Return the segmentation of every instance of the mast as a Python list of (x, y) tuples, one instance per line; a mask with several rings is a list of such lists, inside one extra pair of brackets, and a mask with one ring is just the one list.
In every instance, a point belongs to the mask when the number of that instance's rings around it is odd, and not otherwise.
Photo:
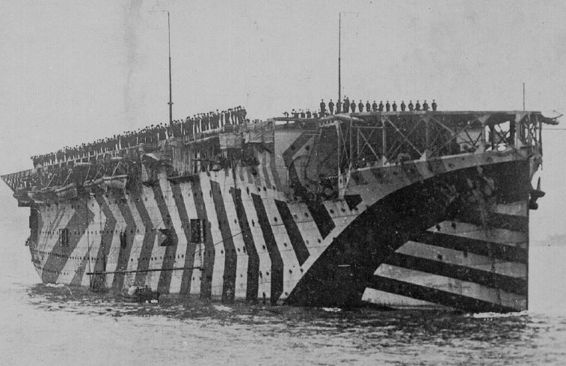
[(525, 111), (525, 84), (523, 81), (522, 85), (522, 89), (523, 105), (523, 111)]
[(341, 12), (339, 12), (339, 33), (338, 54), (338, 101), (341, 101)]
[(168, 19), (168, 50), (169, 60), (168, 58), (169, 64), (168, 63), (169, 69), (169, 119), (169, 123), (172, 124), (172, 104), (173, 106), (172, 97), (172, 81), (171, 60), (171, 43), (170, 22), (170, 13), (171, 12), (167, 11)]

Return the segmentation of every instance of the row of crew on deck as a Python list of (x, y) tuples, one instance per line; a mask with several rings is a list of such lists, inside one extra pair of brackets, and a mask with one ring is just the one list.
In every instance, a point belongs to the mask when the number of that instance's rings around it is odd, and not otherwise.
[(228, 125), (238, 125), (243, 124), (247, 121), (246, 119), (247, 111), (239, 105), (238, 107), (224, 111), (219, 112), (218, 110), (204, 114), (198, 114), (192, 117), (188, 117), (183, 121), (179, 127), (178, 133), (174, 136), (192, 136), (197, 133), (201, 132), (202, 133), (209, 131), (213, 131)]
[(142, 128), (135, 131), (126, 131), (121, 134), (72, 147), (65, 147), (53, 153), (32, 156), (34, 167), (53, 164), (82, 158), (111, 151), (115, 151), (137, 146), (142, 143), (149, 144), (153, 144), (172, 137), (180, 137), (187, 136), (191, 138), (197, 134), (216, 130), (227, 125), (237, 125), (245, 123), (247, 113), (244, 107), (239, 106), (227, 110), (196, 114), (188, 117), (184, 120), (174, 120), (171, 124), (167, 123), (162, 123)]
[[(381, 100), (379, 104), (374, 100), (372, 104), (370, 104), (369, 100), (364, 104), (361, 99), (357, 104), (354, 100), (350, 101), (347, 97), (342, 101), (338, 100), (335, 105), (331, 98), (327, 105), (322, 99), (320, 103), (320, 114), (322, 115), (344, 113), (369, 112), (398, 111), (398, 104), (394, 101), (391, 103), (387, 100), (385, 104)], [(437, 110), (438, 106), (434, 98), (430, 106), (425, 99), (422, 106), (418, 99), (414, 105), (411, 99), (407, 105), (403, 100), (399, 106), (401, 111), (428, 111), (431, 107), (433, 111)]]

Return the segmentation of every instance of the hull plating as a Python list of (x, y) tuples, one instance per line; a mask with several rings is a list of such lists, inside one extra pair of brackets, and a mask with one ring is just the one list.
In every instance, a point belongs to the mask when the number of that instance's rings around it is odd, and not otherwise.
[[(395, 165), (360, 169), (352, 175), (348, 193), (343, 200), (309, 201), (289, 201), (281, 189), (275, 165), (264, 159), (258, 169), (238, 166), (199, 174), (197, 179), (184, 182), (168, 180), (165, 171), (159, 172), (157, 181), (126, 192), (119, 190), (81, 196), (77, 199), (56, 204), (35, 206), (30, 247), (33, 262), (43, 282), (100, 287), (120, 291), (133, 285), (148, 286), (153, 290), (185, 297), (194, 296), (227, 302), (239, 300), (318, 306), (357, 306), (370, 303), (385, 307), (438, 307), (471, 311), (519, 311), (527, 308), (529, 163), (512, 155), (493, 153), (459, 155)], [(194, 243), (191, 236), (199, 219), (205, 221), (204, 242)], [(63, 228), (68, 232), (66, 240), (61, 239)]]

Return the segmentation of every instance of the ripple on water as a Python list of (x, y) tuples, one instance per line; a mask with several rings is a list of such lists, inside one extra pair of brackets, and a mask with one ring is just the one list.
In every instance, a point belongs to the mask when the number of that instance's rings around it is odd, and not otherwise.
[[(300, 308), (281, 306), (246, 305), (241, 303), (223, 304), (194, 300), (184, 302), (168, 300), (155, 304), (126, 303), (119, 296), (63, 286), (32, 285), (25, 288), (10, 306), (18, 306), (20, 316), (11, 321), (9, 345), (47, 342), (51, 352), (72, 364), (81, 361), (85, 354), (100, 354), (116, 363), (166, 364), (184, 364), (188, 358), (196, 364), (315, 364), (410, 364), (426, 365), (447, 364), (504, 364), (523, 363), (538, 364), (543, 361), (557, 364), (566, 357), (566, 317), (525, 312), (512, 314), (466, 314), (429, 311), (378, 311), (371, 309)], [(26, 350), (27, 364), (50, 360), (45, 358), (46, 347), (31, 348)]]

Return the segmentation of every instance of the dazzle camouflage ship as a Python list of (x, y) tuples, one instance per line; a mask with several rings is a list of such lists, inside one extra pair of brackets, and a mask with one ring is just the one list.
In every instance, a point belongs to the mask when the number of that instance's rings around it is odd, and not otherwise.
[(208, 114), (81, 147), (35, 158), (33, 169), (2, 176), (20, 205), (30, 209), (28, 245), (32, 262), (43, 282), (121, 292), (136, 286), (183, 299), (198, 298), (226, 302), (241, 301), (310, 306), (358, 306), (372, 303), (386, 308), (439, 308), (478, 312), (524, 311), (528, 305), (529, 212), (544, 193), (530, 183), (542, 160), (541, 130), (544, 123), (557, 123), (534, 111), (376, 111), (317, 115), (313, 118), (285, 117), (250, 122), (243, 107), (218, 114)]

